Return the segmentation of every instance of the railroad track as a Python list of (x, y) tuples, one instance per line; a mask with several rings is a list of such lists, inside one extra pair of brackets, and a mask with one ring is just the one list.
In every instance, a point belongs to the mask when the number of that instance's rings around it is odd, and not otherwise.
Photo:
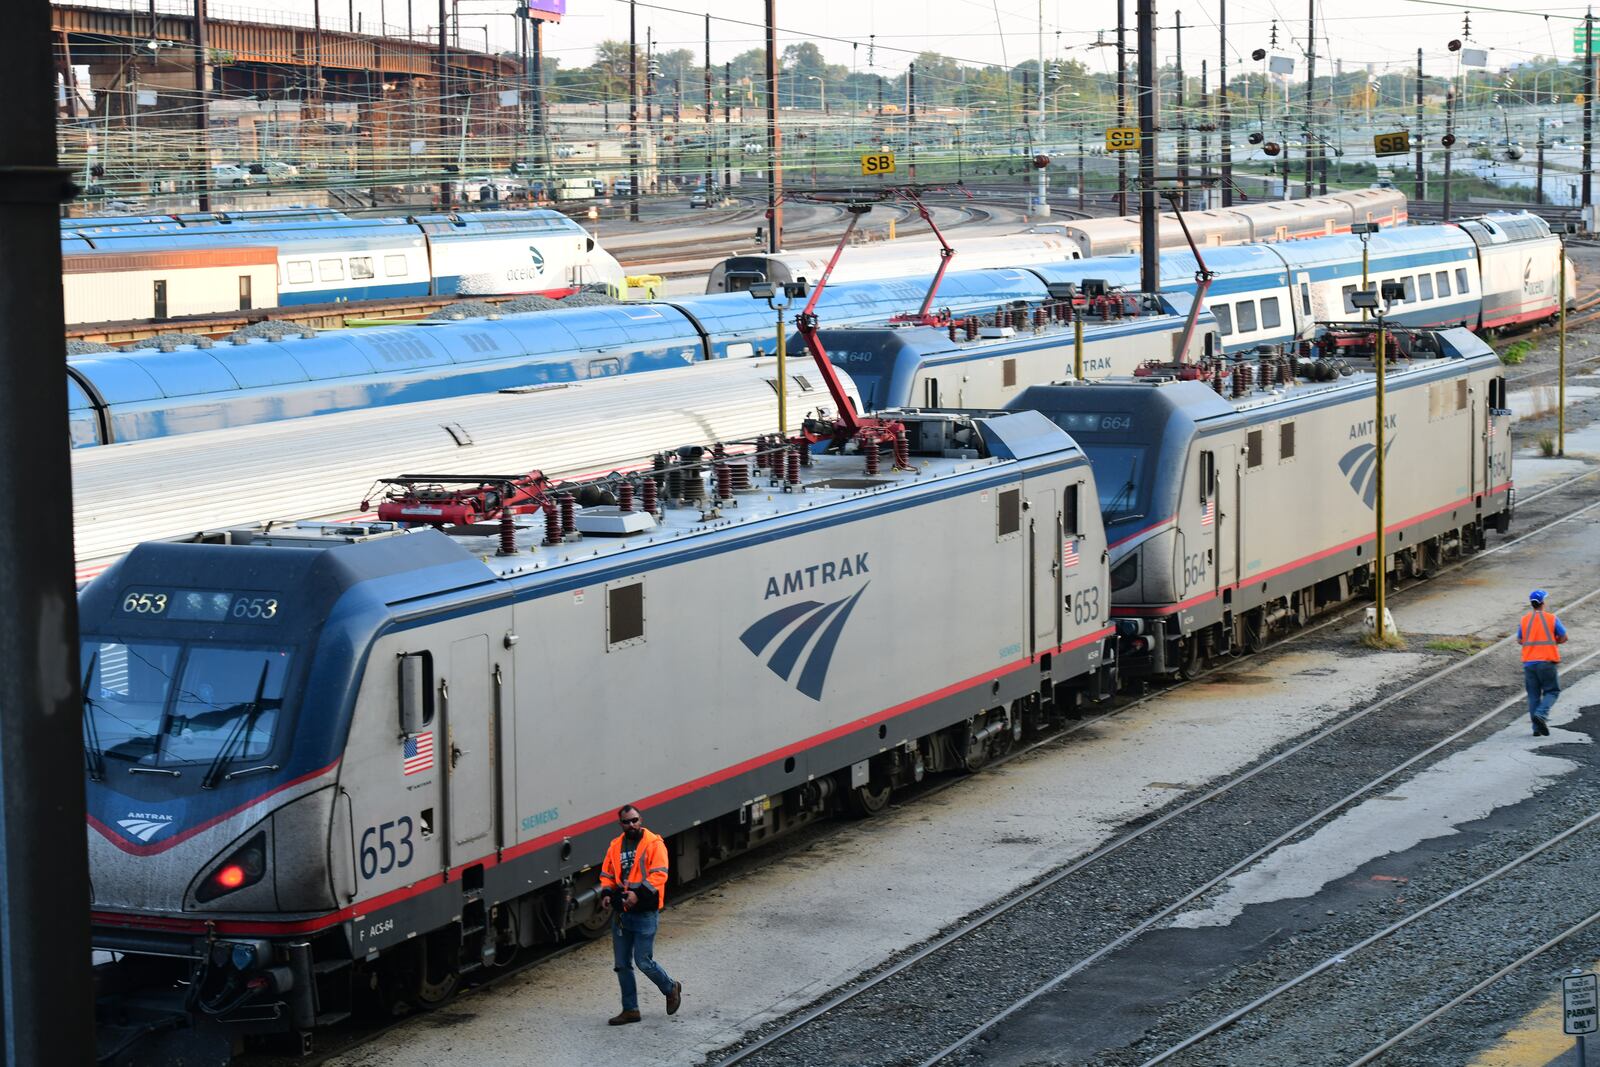
[[(963, 954), (992, 948), (1009, 934), (999, 921), (1020, 916), (1027, 930), (1038, 929), (1028, 916), (1077, 912), (1051, 909), (1047, 896), (1086, 870), (1104, 877), (1103, 862), (1147, 842), (1192, 814), (1208, 810), (1269, 773), (1283, 770), (1299, 755), (1440, 682), (1475, 666), (1510, 643), (1509, 637), (1432, 673), (1339, 719), (1283, 751), (1240, 772), (1202, 794), (1118, 836), (1087, 855), (989, 909), (966, 920), (929, 943), (713, 1061), (719, 1067), (736, 1064), (808, 1062), (820, 1047), (849, 1046), (849, 1025), (841, 1022), (837, 1034), (828, 1029), (839, 1017), (859, 1007), (858, 1017), (885, 1028), (897, 1012), (923, 1028), (921, 1036), (942, 1042), (930, 1053), (895, 1062), (918, 1062), (926, 1067), (949, 1060), (992, 1032), (995, 1027), (1114, 952), (1126, 946), (1270, 852), (1370, 790), (1370, 782), (1277, 835), (1268, 844), (1254, 848), (1223, 871), (1161, 906), (1132, 926), (1106, 931), (1109, 935), (1069, 965), (1043, 977), (979, 1023), (956, 1032), (912, 1008), (934, 990), (956, 988), (967, 979)], [(1557, 515), (1539, 529), (1452, 564), (1441, 572), (1464, 568), (1540, 536), (1565, 523), (1600, 510), (1600, 501)], [(1361, 602), (1271, 646), (1278, 648), (1349, 620), (1365, 603)], [(1563, 481), (1523, 499), (1524, 506), (1600, 474), (1592, 471)], [(1425, 758), (1425, 752), (1387, 769), (1379, 779), (1386, 781)], [(1599, 587), (1567, 605), (1570, 611), (1600, 596)], [(1115, 888), (1101, 885), (1095, 896), (1103, 900), (1117, 897)], [(811, 1034), (817, 1038), (810, 1046), (798, 1038)], [(905, 977), (903, 990), (886, 988)], [(1082, 919), (1085, 925), (1104, 920), (1093, 917)], [(1456, 736), (1427, 749), (1430, 753)], [(1475, 719), (1486, 721), (1499, 711)], [(913, 973), (926, 966), (925, 977)], [(1182, 689), (1178, 684), (1160, 695)]]

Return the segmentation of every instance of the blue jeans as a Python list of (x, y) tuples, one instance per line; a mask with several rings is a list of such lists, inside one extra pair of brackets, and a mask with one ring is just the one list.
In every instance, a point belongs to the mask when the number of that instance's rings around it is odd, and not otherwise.
[(1535, 661), (1524, 663), (1525, 684), (1530, 716), (1535, 724), (1543, 724), (1560, 693), (1558, 664), (1553, 662)]
[(664, 995), (671, 994), (675, 983), (653, 957), (653, 946), (659, 923), (659, 912), (624, 914), (614, 919), (612, 926), (614, 955), (614, 965), (621, 991), (622, 1006), (624, 1010), (638, 1010), (638, 1000), (633, 965), (653, 982)]

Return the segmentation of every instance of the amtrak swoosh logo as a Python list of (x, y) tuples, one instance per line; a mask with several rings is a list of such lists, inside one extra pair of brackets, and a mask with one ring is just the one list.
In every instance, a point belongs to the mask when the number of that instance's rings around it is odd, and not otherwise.
[(776, 642), (776, 647), (766, 659), (767, 668), (786, 681), (792, 681), (798, 691), (814, 700), (821, 700), (827, 673), (840, 636), (851, 613), (868, 586), (869, 582), (853, 595), (826, 603), (810, 600), (780, 608), (758, 620), (745, 630), (739, 639), (756, 657), (764, 657), (767, 649)]
[[(1376, 485), (1376, 446), (1371, 443), (1363, 443), (1348, 451), (1338, 462), (1351, 487), (1369, 509), (1375, 509)], [(1385, 444), (1384, 453), (1386, 461), (1396, 439), (1391, 436)]]
[(130, 835), (145, 843), (149, 842), (156, 834), (172, 825), (170, 822), (161, 822), (138, 818), (131, 818), (118, 821), (117, 825)]
[(535, 246), (529, 246), (531, 258), (534, 267), (537, 272), (542, 272), (545, 266), (545, 257), (541, 251)]

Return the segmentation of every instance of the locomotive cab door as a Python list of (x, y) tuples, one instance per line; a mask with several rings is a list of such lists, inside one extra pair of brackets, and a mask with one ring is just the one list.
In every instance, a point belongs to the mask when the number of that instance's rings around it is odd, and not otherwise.
[(1061, 518), (1057, 506), (1056, 489), (1031, 489), (1028, 495), (1030, 578), (1029, 614), (1030, 652), (1035, 655), (1052, 651), (1062, 643), (1061, 626), (1062, 611)]
[(451, 862), (463, 860), (490, 846), (487, 840), (493, 827), (495, 769), (497, 764), (494, 751), (494, 667), (491, 663), (489, 639), (484, 634), (461, 638), (451, 645), (448, 675), (441, 679), (440, 688), (445, 716), (444, 749), (440, 756), (448, 777), (448, 801), (449, 841), (453, 847)]

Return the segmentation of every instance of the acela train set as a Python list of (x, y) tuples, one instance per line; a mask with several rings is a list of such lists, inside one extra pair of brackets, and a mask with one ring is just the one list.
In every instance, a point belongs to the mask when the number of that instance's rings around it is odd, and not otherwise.
[(106, 978), (139, 989), (142, 1013), (125, 1013), (122, 1037), (188, 1017), (184, 1040), (312, 1031), (370, 1001), (437, 1003), (466, 975), (572, 930), (600, 930), (594, 868), (620, 797), (639, 802), (671, 843), (674, 877), (686, 883), (723, 858), (841, 808), (869, 814), (928, 772), (975, 768), (1022, 737), (1136, 677), (1184, 673), (1365, 590), (1375, 562), (1405, 573), (1478, 546), (1511, 518), (1510, 442), (1499, 359), (1466, 329), (1405, 332), (1387, 383), (1391, 521), (1380, 553), (1373, 536), (1374, 383), (1371, 327), (1331, 327), (1316, 348), (1150, 361), (1129, 378), (1033, 387), (1002, 412), (907, 409), (857, 417), (825, 359), (818, 362), (841, 417), (798, 438), (698, 444), (659, 452), (647, 470), (566, 486), (540, 475), (404, 475), (387, 480), (375, 523), (227, 527), (182, 543), (144, 543), (86, 587), (80, 602), (95, 947), (122, 954)]

